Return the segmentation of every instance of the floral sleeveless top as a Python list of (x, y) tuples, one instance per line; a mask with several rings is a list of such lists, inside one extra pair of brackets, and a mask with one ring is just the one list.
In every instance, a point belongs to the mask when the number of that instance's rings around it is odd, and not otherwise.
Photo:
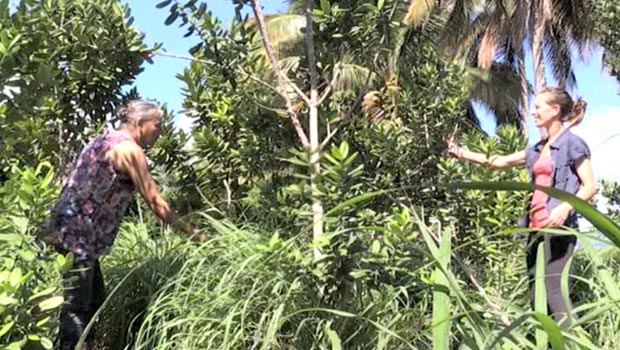
[[(42, 229), (43, 240), (55, 242), (57, 248), (83, 256), (95, 258), (108, 252), (114, 241), (123, 216), (132, 197), (134, 187), (130, 178), (116, 170), (107, 157), (108, 152), (119, 143), (125, 141), (135, 142), (128, 134), (115, 130), (106, 130), (103, 134), (95, 138), (83, 149), (78, 158), (74, 169), (61, 193), (60, 200), (52, 209), (50, 217)], [(54, 237), (50, 240), (46, 240), (48, 234)]]

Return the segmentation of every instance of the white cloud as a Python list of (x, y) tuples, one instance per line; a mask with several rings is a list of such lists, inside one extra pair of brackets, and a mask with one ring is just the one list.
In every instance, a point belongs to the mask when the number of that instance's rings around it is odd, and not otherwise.
[(187, 134), (189, 135), (189, 139), (185, 146), (186, 148), (190, 148), (193, 146), (194, 140), (192, 133), (193, 121), (194, 120), (181, 113), (179, 113), (174, 120), (174, 125), (178, 128), (182, 130)]
[(572, 129), (573, 132), (583, 138), (589, 146), (592, 152), (592, 162), (594, 173), (597, 179), (603, 179), (615, 181), (620, 181), (620, 167), (618, 163), (620, 162), (620, 106), (608, 105), (590, 109), (587, 113), (582, 123)]
[(182, 113), (178, 113), (174, 121), (175, 126), (180, 129), (186, 132), (187, 133), (191, 133), (193, 120)]

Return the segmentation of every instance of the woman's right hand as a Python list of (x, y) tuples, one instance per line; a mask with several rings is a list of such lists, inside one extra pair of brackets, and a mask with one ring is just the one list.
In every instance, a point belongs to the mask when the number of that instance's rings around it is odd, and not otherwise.
[(455, 135), (451, 135), (449, 139), (448, 140), (448, 146), (447, 151), (449, 155), (459, 159), (462, 157), (463, 150), (455, 141)]

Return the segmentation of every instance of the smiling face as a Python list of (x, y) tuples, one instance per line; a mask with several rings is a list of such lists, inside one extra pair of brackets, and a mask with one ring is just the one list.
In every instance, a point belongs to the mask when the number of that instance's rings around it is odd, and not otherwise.
[(557, 104), (551, 103), (549, 93), (540, 93), (536, 96), (533, 116), (536, 127), (541, 127), (548, 128), (552, 123), (560, 121), (560, 113), (561, 107)]

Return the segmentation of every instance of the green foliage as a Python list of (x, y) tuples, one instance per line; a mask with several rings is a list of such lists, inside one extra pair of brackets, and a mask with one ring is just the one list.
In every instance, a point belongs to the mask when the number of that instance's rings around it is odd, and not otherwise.
[(14, 165), (11, 170), (10, 178), (0, 187), (0, 209), (7, 217), (12, 216), (21, 217), (26, 220), (25, 225), (27, 226), (40, 224), (50, 208), (53, 202), (57, 197), (59, 193), (59, 188), (57, 184), (54, 180), (54, 169), (48, 162), (39, 163), (36, 168), (26, 168), (22, 169)]
[(593, 317), (583, 320), (584, 327), (593, 338), (598, 340), (602, 349), (615, 349), (620, 343), (620, 338), (617, 330), (620, 329), (620, 321), (617, 301), (620, 296), (620, 276), (619, 272), (620, 257), (616, 248), (609, 248), (602, 250), (596, 250), (583, 239), (584, 245), (583, 253), (577, 255), (575, 265), (577, 269), (576, 273), (581, 276), (592, 276), (592, 280), (580, 281), (575, 287), (575, 295), (581, 309), (592, 310)]
[[(360, 167), (357, 185), (319, 183), (326, 209), (360, 193), (398, 187), (414, 201), (432, 200), (434, 193), (412, 193), (411, 187), (420, 188), (438, 182), (438, 171), (434, 163), (443, 150), (443, 139), (463, 117), (466, 92), (462, 87), (460, 70), (442, 61), (425, 32), (408, 31), (395, 20), (403, 10), (397, 2), (387, 2), (380, 6), (370, 1), (350, 1), (317, 7), (313, 15), (319, 85), (333, 84), (332, 90), (320, 107), (321, 138), (332, 136), (321, 153), (328, 156), (330, 147), (346, 142), (352, 152), (360, 154), (350, 167)], [(275, 227), (305, 227), (309, 208), (309, 178), (297, 176), (309, 171), (307, 159), (299, 150), (299, 142), (278, 96), (271, 85), (274, 79), (260, 49), (255, 49), (256, 33), (253, 20), (245, 20), (239, 14), (227, 29), (210, 13), (193, 1), (185, 3), (162, 2), (161, 7), (170, 6), (171, 15), (200, 35), (202, 41), (192, 54), (202, 61), (193, 63), (180, 77), (186, 85), (184, 106), (187, 116), (195, 119), (193, 158), (199, 190), (210, 203), (230, 216)], [(283, 70), (304, 91), (309, 84), (304, 45), (300, 45), (298, 37), (278, 43), (278, 53)], [(379, 109), (386, 111), (382, 120), (370, 120), (360, 105), (363, 94), (370, 88), (378, 88)], [(290, 91), (291, 99), (305, 129), (307, 118), (303, 103)], [(374, 202), (370, 212), (389, 208), (391, 201), (382, 198)], [(266, 18), (269, 29), (276, 30), (286, 18)], [(328, 159), (321, 159), (321, 167), (334, 167)], [(320, 177), (320, 181), (330, 181), (330, 174)], [(295, 157), (298, 162), (283, 161)], [(384, 88), (379, 77), (385, 77)]]
[[(199, 246), (160, 228), (137, 204), (122, 227), (111, 254), (102, 261), (110, 295), (90, 326), (98, 341), (96, 348), (125, 349), (432, 349), (532, 349), (546, 347), (545, 336), (556, 346), (590, 349), (596, 348), (582, 329), (602, 338), (609, 349), (616, 348), (618, 276), (604, 264), (614, 267), (615, 259), (600, 259), (591, 248), (578, 258), (578, 267), (588, 272), (579, 285), (578, 325), (562, 333), (546, 315), (527, 311), (522, 240), (505, 233), (525, 212), (525, 193), (445, 190), (439, 184), (457, 181), (527, 181), (528, 173), (519, 170), (497, 171), (442, 158), (445, 138), (463, 122), (466, 96), (461, 69), (443, 61), (433, 46), (431, 29), (415, 30), (401, 26), (405, 3), (397, 1), (316, 1), (313, 19), (320, 90), (332, 85), (320, 107), (321, 171), (313, 180), (325, 210), (324, 236), (310, 244), (309, 233), (312, 199), (309, 152), (301, 148), (279, 96), (271, 85), (274, 79), (260, 48), (254, 21), (242, 17), (244, 2), (236, 2), (236, 18), (225, 28), (201, 1), (163, 1), (155, 6), (171, 11), (165, 24), (179, 23), (202, 40), (192, 51), (197, 59), (180, 77), (185, 84), (185, 113), (195, 121), (191, 136), (173, 130), (167, 113), (163, 135), (148, 155), (157, 165), (153, 172), (165, 195), (184, 210), (201, 209), (198, 223), (213, 239)], [(137, 74), (145, 49), (125, 10), (112, 1), (58, 1), (53, 7), (46, 2), (23, 0), (15, 15), (3, 14), (8, 21), (0, 22), (7, 38), (0, 37), (1, 81), (9, 80), (17, 69), (30, 85), (0, 103), (0, 118), (12, 118), (10, 132), (29, 128), (23, 139), (12, 138), (8, 154), (31, 150), (27, 163), (60, 151), (46, 146), (46, 132), (64, 123), (71, 129), (71, 149), (106, 120), (112, 107), (124, 97), (118, 89)], [(48, 347), (54, 335), (61, 271), (69, 265), (71, 257), (57, 257), (34, 243), (33, 232), (58, 193), (49, 165), (33, 169), (16, 167), (0, 189), (0, 209), (7, 214), (0, 219), (0, 244), (0, 334), (0, 343), (31, 341), (23, 348)], [(298, 2), (292, 2), (292, 14), (268, 16), (267, 24), (275, 32), (296, 29), (277, 38), (276, 49), (283, 71), (304, 91), (310, 84)], [(487, 138), (472, 130), (463, 139), (468, 148), (486, 153), (509, 153), (527, 146), (516, 128), (507, 126), (497, 130), (498, 138)], [(303, 102), (291, 91), (286, 90), (305, 129), (308, 112)], [(15, 57), (27, 53), (39, 58), (25, 65), (10, 65), (1, 49)], [(20, 35), (29, 36), (28, 51), (22, 48)], [(38, 24), (21, 20), (47, 17)], [(95, 86), (103, 95), (89, 96)], [(42, 30), (61, 34), (43, 37)], [(527, 337), (539, 333), (538, 344)], [(65, 58), (70, 47), (76, 58)], [(99, 60), (112, 59), (99, 68)], [(100, 34), (105, 40), (91, 41)]]
[(617, 223), (620, 222), (620, 183), (614, 182), (604, 180), (600, 182), (601, 190), (601, 195), (607, 199), (606, 207), (608, 216)]
[(17, 3), (14, 11), (10, 11), (8, 1), (0, 1), (0, 107), (0, 122), (3, 126), (0, 137), (3, 141), (4, 151), (0, 164), (0, 181), (5, 178), (11, 163), (34, 166), (42, 159), (50, 159), (59, 171), (64, 171), (85, 140), (106, 121), (119, 103), (127, 96), (136, 96), (135, 90), (125, 94), (122, 88), (131, 83), (140, 70), (146, 51), (142, 35), (131, 26), (132, 20), (128, 7), (115, 0), (69, 0), (47, 1), (22, 0)]
[(59, 306), (63, 301), (60, 288), (60, 275), (71, 267), (71, 258), (53, 253), (36, 241), (34, 233), (50, 201), (58, 192), (52, 181), (53, 169), (48, 165), (42, 164), (35, 169), (19, 169), (14, 167), (10, 178), (0, 188), (0, 209), (4, 213), (0, 218), (0, 347), (7, 349), (51, 349), (53, 340), (57, 330), (57, 314)]
[[(174, 128), (173, 117), (164, 107), (164, 119), (160, 136), (152, 148), (147, 151), (149, 159), (152, 163), (152, 167), (151, 172), (163, 195), (169, 202), (174, 204), (174, 209), (181, 213), (188, 213), (202, 206), (202, 199), (196, 189), (196, 174), (190, 160), (191, 155), (190, 150), (190, 141), (189, 136), (185, 131)], [(142, 207), (147, 210), (146, 204)]]
[[(456, 225), (457, 243), (464, 248), (463, 257), (468, 265), (472, 267), (492, 295), (501, 295), (506, 297), (514, 293), (514, 285), (525, 272), (522, 265), (525, 239), (515, 239), (515, 233), (503, 233), (510, 228), (516, 227), (520, 218), (526, 215), (527, 197), (525, 193), (503, 191), (491, 192), (476, 190), (445, 193), (445, 201), (440, 216)], [(472, 181), (510, 181), (529, 182), (528, 170), (516, 168), (503, 170), (497, 170), (478, 165), (461, 162), (452, 157), (440, 160), (439, 167), (442, 173), (441, 183)], [(503, 126), (497, 130), (497, 137), (485, 137), (478, 131), (472, 131), (464, 135), (463, 140), (464, 146), (468, 149), (486, 154), (507, 154), (524, 149), (526, 142), (515, 126)]]
[(143, 220), (135, 219), (122, 224), (112, 252), (102, 260), (102, 267), (105, 277), (106, 289), (108, 293), (108, 299), (98, 319), (93, 320), (93, 327), (88, 331), (93, 333), (97, 343), (96, 348), (123, 349), (135, 340), (135, 336), (144, 319), (144, 313), (148, 308), (155, 294), (161, 290), (164, 285), (175, 279), (179, 270), (195, 248), (195, 244), (188, 244), (185, 239), (166, 229), (148, 229), (156, 225), (153, 220)]
[(599, 39), (600, 43), (604, 50), (604, 63), (613, 75), (620, 79), (620, 3), (613, 0), (591, 0), (594, 6), (594, 21)]
[[(106, 334), (128, 315), (128, 309), (143, 305), (146, 310), (125, 319), (134, 334), (128, 348), (137, 349), (143, 348), (166, 349), (179, 346), (187, 349), (257, 347), (272, 349), (284, 347), (328, 349), (340, 343), (342, 348), (371, 349), (393, 348), (400, 349), (411, 348), (411, 342), (425, 344), (419, 328), (410, 326), (424, 321), (425, 308), (413, 308), (413, 296), (404, 289), (385, 285), (370, 289), (363, 287), (372, 277), (360, 278), (356, 295), (346, 308), (334, 308), (316, 276), (310, 248), (301, 236), (284, 240), (278, 233), (270, 234), (238, 228), (229, 223), (205, 217), (215, 238), (200, 247), (164, 237), (155, 240), (145, 239), (144, 227), (126, 225), (105, 267), (115, 281), (130, 269), (133, 276), (127, 280), (104, 313), (104, 320), (101, 324)], [(119, 318), (106, 319), (106, 314)], [(138, 269), (132, 268), (141, 263)]]

